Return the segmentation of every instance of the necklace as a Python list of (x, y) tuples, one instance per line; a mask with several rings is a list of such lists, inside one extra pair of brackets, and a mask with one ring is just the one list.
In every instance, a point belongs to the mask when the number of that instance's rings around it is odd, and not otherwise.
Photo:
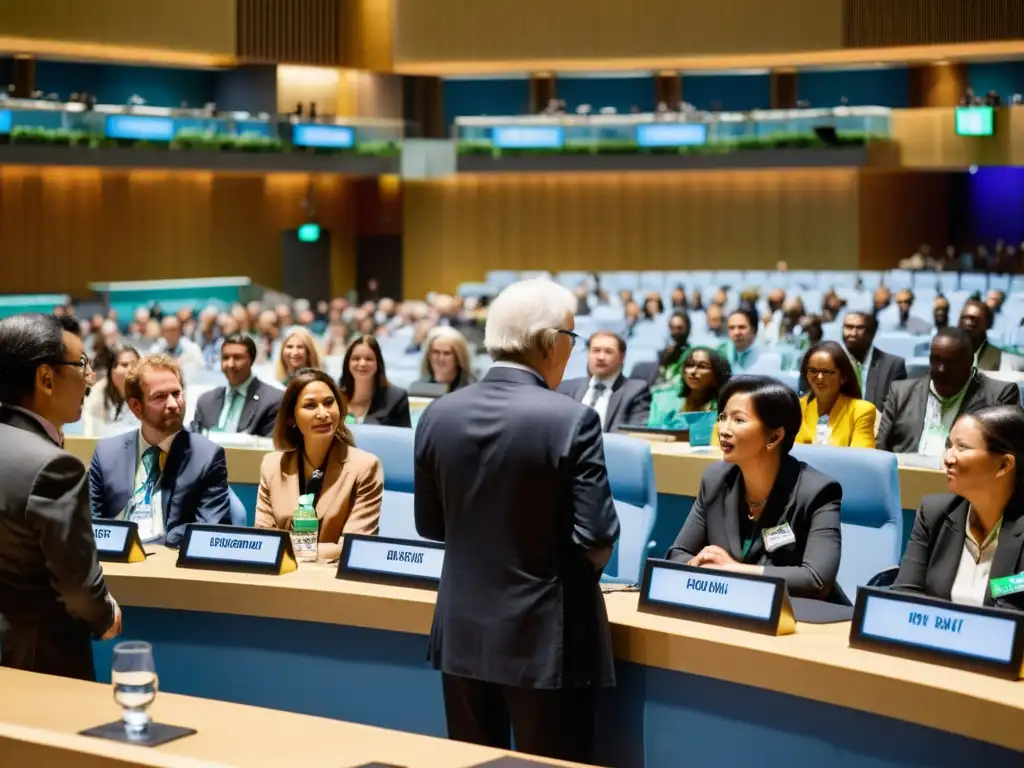
[(748, 506), (751, 511), (747, 515), (748, 521), (755, 521), (755, 517), (753, 512), (759, 509), (765, 505), (767, 499), (760, 501), (756, 502), (748, 501)]

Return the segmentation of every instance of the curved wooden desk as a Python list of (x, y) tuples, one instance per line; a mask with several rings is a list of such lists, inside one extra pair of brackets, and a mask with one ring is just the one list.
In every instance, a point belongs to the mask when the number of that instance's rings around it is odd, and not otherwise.
[[(651, 688), (710, 685), (704, 679), (724, 681), (732, 692), (755, 689), (775, 694), (772, 706), (784, 707), (802, 699), (868, 713), (1024, 752), (1024, 685), (848, 648), (848, 625), (799, 625), (796, 635), (777, 638), (637, 612), (636, 593), (614, 593), (606, 596), (616, 656), (620, 663), (620, 686), (614, 697), (634, 697), (640, 676), (647, 697)], [(435, 594), (430, 591), (334, 579), (334, 568), (326, 565), (303, 566), (296, 573), (276, 577), (177, 569), (173, 551), (157, 548), (141, 565), (105, 564), (110, 589), (126, 609), (126, 637), (136, 637), (135, 618), (142, 608), (142, 638), (155, 640), (160, 667), (160, 641), (193, 643), (199, 649), (208, 641), (198, 638), (213, 614), (286, 621), (274, 627), (293, 629), (323, 625), (373, 630), (378, 641), (391, 632), (413, 640), (402, 652), (413, 654), (407, 663), (431, 676), (422, 661), (426, 645), (421, 636), (429, 631)], [(145, 610), (172, 613), (174, 618), (153, 624)], [(658, 681), (649, 676), (662, 670), (682, 674)], [(642, 740), (652, 738), (650, 722), (644, 723)], [(243, 646), (259, 644), (249, 636), (238, 641)], [(628, 719), (618, 707), (615, 716), (617, 724)], [(379, 658), (358, 657), (359, 663), (375, 663)], [(648, 749), (647, 765), (659, 765)], [(148, 630), (173, 637), (147, 637)], [(441, 685), (427, 677), (426, 688)], [(1000, 750), (991, 764), (1009, 764), (999, 760)], [(213, 626), (210, 633), (229, 631)], [(165, 686), (174, 681), (164, 673)], [(651, 705), (645, 698), (645, 716)]]

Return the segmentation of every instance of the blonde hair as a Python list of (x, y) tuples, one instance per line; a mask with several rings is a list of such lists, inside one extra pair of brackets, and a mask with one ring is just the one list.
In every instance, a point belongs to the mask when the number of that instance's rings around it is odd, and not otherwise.
[(475, 380), (472, 370), (468, 345), (464, 336), (457, 330), (449, 326), (437, 326), (428, 333), (424, 345), (420, 374), (423, 381), (434, 381), (434, 377), (430, 362), (430, 356), (434, 343), (440, 340), (451, 344), (459, 370), (456, 379), (453, 383), (453, 388), (471, 383)]
[(135, 399), (143, 402), (143, 394), (142, 381), (144, 374), (148, 371), (166, 371), (173, 372), (176, 376), (180, 385), (184, 388), (183, 376), (180, 366), (174, 358), (165, 354), (152, 354), (136, 361), (127, 372), (125, 378), (125, 399)]
[(284, 350), (289, 340), (296, 337), (300, 340), (307, 352), (307, 364), (301, 367), (322, 370), (323, 366), (319, 348), (312, 334), (305, 327), (297, 326), (288, 330), (283, 336), (275, 368), (275, 376), (278, 382), (285, 383), (288, 377), (287, 367), (284, 361)]

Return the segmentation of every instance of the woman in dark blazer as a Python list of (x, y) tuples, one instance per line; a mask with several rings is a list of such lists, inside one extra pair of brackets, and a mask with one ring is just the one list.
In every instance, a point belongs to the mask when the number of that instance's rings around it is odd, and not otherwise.
[(411, 420), (408, 395), (405, 390), (388, 383), (384, 361), (379, 344), (373, 335), (361, 335), (353, 339), (345, 354), (339, 386), (347, 400), (348, 414), (346, 418), (347, 423), (362, 423), (401, 427), (411, 427)]
[(840, 509), (842, 491), (838, 482), (789, 456), (802, 420), (800, 402), (793, 391), (770, 377), (738, 375), (721, 389), (718, 402), (718, 434), (724, 461), (711, 465), (703, 474), (696, 501), (667, 558), (690, 565), (724, 569), (784, 578), (792, 596), (850, 604), (835, 582), (841, 555)]
[(928, 496), (923, 499), (893, 589), (912, 591), (962, 604), (1024, 610), (1024, 590), (993, 598), (992, 581), (1024, 572), (1024, 472), (1018, 459), (1024, 451), (1024, 413), (1019, 406), (999, 405), (960, 416), (950, 432), (944, 457), (949, 493)]

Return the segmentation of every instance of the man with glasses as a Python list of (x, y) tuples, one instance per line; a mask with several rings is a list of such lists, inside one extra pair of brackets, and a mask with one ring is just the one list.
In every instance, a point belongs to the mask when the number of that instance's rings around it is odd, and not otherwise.
[(887, 395), (893, 382), (907, 379), (906, 361), (898, 356), (886, 353), (872, 346), (877, 330), (877, 319), (869, 312), (850, 312), (843, 319), (843, 344), (852, 364), (860, 385), (863, 398), (875, 405), (879, 413), (884, 407)]
[(93, 681), (92, 635), (109, 639), (121, 633), (121, 611), (109, 594), (98, 562), (89, 511), (86, 473), (81, 461), (62, 449), (64, 424), (78, 422), (92, 374), (80, 337), (64, 329), (56, 316), (20, 315), (0, 320), (0, 499), (0, 647), (0, 665)]
[(598, 414), (605, 432), (615, 431), (619, 425), (633, 424), (642, 426), (646, 425), (651, 405), (651, 392), (646, 382), (633, 378), (627, 379), (622, 372), (626, 349), (626, 340), (612, 332), (602, 331), (592, 335), (587, 343), (589, 376), (563, 381), (557, 390), (594, 409)]
[(578, 337), (573, 328), (577, 300), (571, 291), (547, 279), (519, 281), (503, 290), (489, 306), (484, 343), (496, 362), (480, 381), (440, 398), (424, 411), (415, 434), (415, 520), (419, 535), (447, 543), (428, 655), (436, 668), (440, 668), (449, 738), (508, 749), (512, 730), (518, 750), (551, 758), (590, 762), (597, 690), (615, 684), (609, 629), (598, 581), (620, 531), (606, 470), (600, 419), (595, 410), (555, 392)]

